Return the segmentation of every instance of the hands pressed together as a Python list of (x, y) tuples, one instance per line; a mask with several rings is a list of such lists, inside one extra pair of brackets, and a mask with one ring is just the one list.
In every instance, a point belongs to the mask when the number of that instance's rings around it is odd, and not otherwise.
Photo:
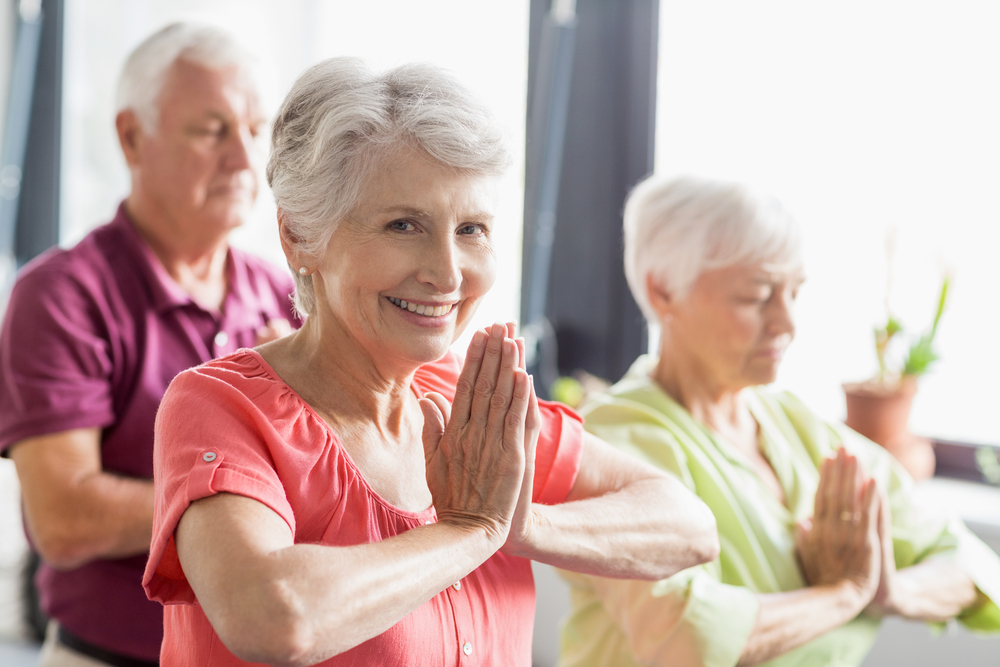
[(879, 490), (874, 479), (867, 476), (856, 458), (841, 447), (834, 456), (822, 463), (812, 519), (799, 525), (796, 542), (798, 554), (807, 582), (813, 586), (839, 586), (847, 584), (857, 596), (856, 601), (860, 609), (879, 615), (894, 613), (893, 586), (896, 572), (891, 531), (891, 518), (888, 500)]
[(441, 394), (429, 393), (419, 401), (424, 416), (423, 439), (427, 479), (439, 520), (484, 529), (499, 545), (511, 550), (529, 539), (534, 521), (531, 507), (535, 450), (540, 426), (538, 406), (532, 380), (525, 370), (524, 340), (514, 338), (515, 324), (495, 325), (474, 333), (456, 389), (455, 400), (451, 406)]

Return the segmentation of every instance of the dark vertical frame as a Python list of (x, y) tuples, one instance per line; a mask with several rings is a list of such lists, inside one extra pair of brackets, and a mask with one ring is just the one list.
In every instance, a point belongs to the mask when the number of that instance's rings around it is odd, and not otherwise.
[(64, 27), (64, 0), (42, 0), (42, 30), (23, 173), (17, 219), (14, 252), (19, 266), (57, 243), (59, 239), (61, 128)]
[[(647, 345), (645, 322), (629, 291), (623, 272), (621, 214), (627, 192), (653, 169), (659, 0), (581, 0), (577, 1), (575, 47), (554, 241), (545, 313), (556, 334), (559, 374), (568, 375), (580, 369), (609, 380), (617, 380)], [(551, 5), (551, 0), (531, 0), (529, 48), (529, 91), (533, 91), (538, 69), (542, 22)], [(525, 216), (522, 304), (528, 294), (535, 229), (533, 220)], [(533, 201), (534, 175), (531, 164), (527, 165), (526, 201)], [(528, 129), (529, 155), (533, 144), (545, 140)]]

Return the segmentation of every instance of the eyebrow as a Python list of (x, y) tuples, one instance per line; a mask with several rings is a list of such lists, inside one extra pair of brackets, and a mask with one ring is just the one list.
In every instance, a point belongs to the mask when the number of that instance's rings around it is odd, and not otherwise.
[[(416, 219), (425, 220), (432, 217), (429, 213), (419, 208), (403, 205), (391, 205), (379, 211), (381, 214), (392, 215), (401, 215), (405, 217), (411, 217)], [(460, 216), (464, 222), (488, 222), (493, 220), (495, 216), (489, 213), (480, 211), (469, 215)]]

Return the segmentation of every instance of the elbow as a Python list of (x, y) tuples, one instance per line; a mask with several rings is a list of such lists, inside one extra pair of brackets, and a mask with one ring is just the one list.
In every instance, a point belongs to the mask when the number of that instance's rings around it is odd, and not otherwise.
[(252, 595), (250, 600), (238, 601), (231, 610), (215, 614), (212, 624), (223, 643), (235, 656), (246, 662), (263, 663), (280, 667), (306, 667), (330, 657), (319, 644), (319, 636), (302, 600), (280, 581), (268, 582)]
[(721, 549), (715, 516), (707, 506), (701, 503), (701, 511), (697, 521), (697, 527), (692, 542), (692, 556), (693, 562), (687, 567), (691, 567), (714, 561), (719, 557)]
[(665, 559), (659, 564), (660, 570), (657, 574), (656, 579), (667, 578), (683, 570), (714, 561), (719, 557), (721, 549), (715, 517), (706, 505), (699, 500), (687, 515), (686, 525), (674, 536), (680, 540), (673, 542), (675, 558)]
[(95, 558), (94, 551), (88, 541), (65, 532), (49, 531), (32, 531), (32, 541), (36, 551), (45, 563), (56, 570), (65, 571), (79, 568)]

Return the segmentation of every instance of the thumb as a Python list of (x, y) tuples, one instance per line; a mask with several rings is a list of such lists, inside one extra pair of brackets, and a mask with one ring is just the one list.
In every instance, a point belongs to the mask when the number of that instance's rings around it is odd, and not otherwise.
[(437, 449), (444, 432), (446, 424), (446, 417), (435, 398), (445, 400), (439, 394), (428, 394), (418, 400), (423, 416), (422, 438), (425, 455), (425, 462), (429, 461), (431, 457)]

